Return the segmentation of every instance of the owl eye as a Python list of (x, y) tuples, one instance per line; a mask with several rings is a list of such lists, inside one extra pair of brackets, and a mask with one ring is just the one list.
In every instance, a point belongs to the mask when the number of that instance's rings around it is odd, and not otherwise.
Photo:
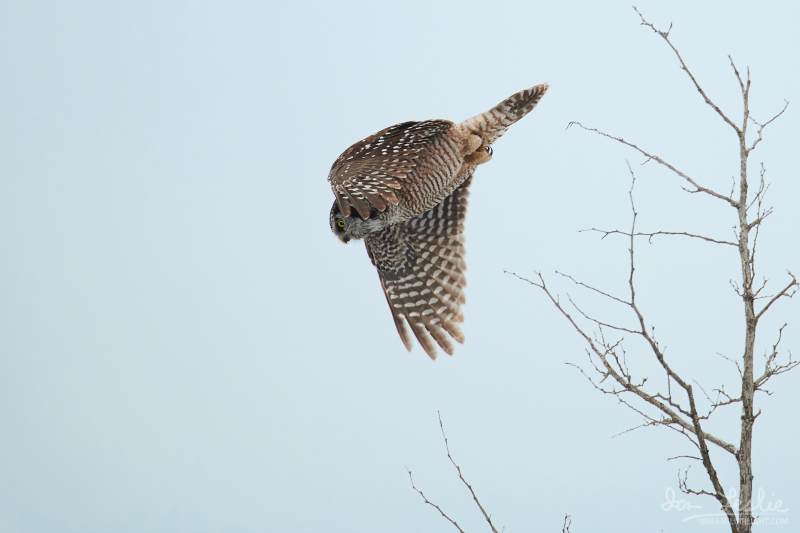
[(338, 219), (336, 223), (337, 227), (341, 229), (344, 229), (346, 224), (344, 219)]

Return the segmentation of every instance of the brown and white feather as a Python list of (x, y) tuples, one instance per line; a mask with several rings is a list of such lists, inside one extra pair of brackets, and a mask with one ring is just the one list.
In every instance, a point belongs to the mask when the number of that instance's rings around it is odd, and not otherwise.
[(450, 355), (453, 351), (451, 339), (463, 343), (463, 335), (457, 325), (464, 320), (461, 313), (466, 283), (463, 233), (469, 187), (475, 168), (491, 159), (491, 145), (512, 125), (531, 111), (549, 88), (546, 83), (515, 93), (487, 111), (457, 124), (443, 119), (401, 123), (382, 130), (354, 144), (342, 153), (332, 166), (328, 178), (336, 199), (331, 211), (331, 226), (335, 233), (334, 221), (337, 213), (351, 219), (352, 223), (343, 222), (342, 231), (349, 231), (351, 238), (364, 238), (368, 254), (376, 268), (398, 332), (407, 349), (413, 347), (408, 327), (429, 356), (435, 358), (437, 345)]
[(464, 304), (465, 272), (464, 223), (472, 174), (471, 169), (461, 186), (436, 207), (401, 224), (397, 224), (366, 237), (365, 242), (369, 256), (376, 268), (398, 332), (406, 348), (410, 350), (412, 343), (405, 325), (409, 327), (430, 358), (436, 358), (435, 343), (448, 354), (454, 353), (451, 338), (461, 343), (464, 339), (458, 325), (463, 319), (460, 307)]
[[(428, 182), (431, 163), (441, 152), (453, 123), (445, 120), (430, 120), (419, 122), (407, 122), (395, 125), (380, 131), (354, 144), (339, 156), (332, 166), (329, 176), (329, 180), (340, 209), (345, 216), (350, 216), (352, 207), (364, 219), (368, 218), (372, 207), (382, 212), (389, 206), (401, 204), (402, 190), (417, 189)], [(446, 167), (446, 179), (454, 171)], [(458, 165), (443, 165), (447, 167)]]
[(536, 105), (549, 88), (549, 84), (540, 84), (518, 92), (505, 99), (489, 110), (464, 121), (459, 126), (478, 135), (483, 139), (484, 145), (490, 145), (506, 132), (509, 127), (533, 110)]

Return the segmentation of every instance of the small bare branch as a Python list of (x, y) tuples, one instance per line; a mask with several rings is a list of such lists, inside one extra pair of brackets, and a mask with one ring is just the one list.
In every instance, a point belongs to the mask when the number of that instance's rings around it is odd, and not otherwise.
[(724, 385), (718, 388), (712, 390), (717, 393), (717, 398), (711, 402), (710, 408), (706, 415), (701, 418), (708, 419), (718, 409), (722, 407), (742, 402), (742, 396), (732, 397), (724, 390)]
[(426, 496), (423, 491), (416, 486), (413, 479), (412, 471), (408, 468), (407, 470), (412, 489), (418, 493), (422, 499), (424, 503), (432, 507), (438, 511), (440, 515), (452, 525), (461, 533), (465, 533), (464, 531), (455, 520), (448, 515), (439, 505), (429, 500)]
[(738, 361), (732, 358), (721, 353), (717, 352), (716, 355), (732, 364), (736, 367), (741, 378), (742, 375), (742, 370), (740, 365)]
[(743, 294), (741, 289), (739, 286), (738, 281), (731, 279), (729, 279), (729, 283), (732, 289), (737, 296), (742, 297)]
[[(675, 423), (674, 420), (667, 418), (661, 419), (651, 419), (644, 422), (621, 431), (612, 435), (611, 438), (616, 438), (627, 434), (642, 428), (657, 426), (663, 426), (668, 427)], [(631, 404), (620, 399), (620, 403), (624, 404), (628, 407), (638, 412)]]
[(696, 456), (688, 455), (678, 455), (676, 456), (668, 457), (666, 461), (670, 461), (682, 459), (687, 459), (692, 460), (701, 461), (701, 458)]
[(691, 185), (694, 188), (683, 188), (690, 193), (703, 193), (719, 199), (732, 206), (738, 209), (738, 202), (725, 195), (699, 184), (696, 180), (667, 161), (656, 155), (646, 151), (635, 144), (613, 135), (598, 129), (585, 126), (580, 121), (573, 121), (568, 124), (568, 128), (575, 125), (586, 131), (592, 132), (625, 145), (635, 150), (647, 158), (648, 161), (652, 160), (667, 168)]
[(769, 188), (769, 184), (766, 183), (765, 177), (766, 171), (766, 167), (762, 161), (760, 164), (759, 177), (760, 175), (759, 184), (759, 189), (754, 197), (747, 206), (748, 213), (753, 206), (753, 205), (757, 204), (760, 206)]
[[(732, 241), (723, 240), (683, 231), (657, 231), (653, 232), (637, 232), (632, 235), (635, 237), (648, 237), (648, 241), (652, 243), (653, 238), (657, 236), (683, 236), (698, 239), (717, 244), (727, 245), (735, 247), (739, 245)], [(631, 237), (630, 233), (618, 229), (606, 230), (592, 227), (580, 230), (580, 232), (592, 232), (603, 233), (601, 240), (608, 236), (616, 234)]]
[(772, 296), (760, 296), (760, 294), (766, 287), (768, 280), (765, 278), (763, 278), (761, 284), (758, 288), (753, 291), (754, 299), (762, 299), (769, 298)]
[[(709, 98), (703, 88), (702, 88), (694, 75), (688, 67), (680, 53), (670, 40), (669, 35), (672, 26), (666, 31), (658, 30), (653, 24), (646, 20), (639, 10), (634, 6), (633, 8), (639, 16), (641, 20), (641, 24), (649, 28), (663, 39), (671, 49), (679, 61), (681, 69), (687, 74), (696, 89), (706, 103), (732, 128), (739, 134), (740, 128)], [(740, 85), (743, 85), (740, 78)]]
[(633, 334), (639, 334), (640, 332), (635, 330), (601, 321), (589, 315), (580, 308), (568, 294), (568, 299), (573, 307), (586, 319), (592, 322), (600, 327), (604, 327), (618, 331)]
[(710, 496), (714, 497), (717, 496), (713, 493), (704, 489), (693, 489), (688, 486), (688, 476), (689, 468), (686, 468), (683, 472), (683, 476), (681, 476), (681, 471), (678, 472), (678, 484), (679, 488), (684, 494), (691, 495), (697, 495)]
[(797, 291), (798, 282), (794, 274), (789, 271), (788, 273), (790, 280), (784, 288), (772, 297), (764, 306), (761, 310), (756, 313), (755, 320), (758, 321), (764, 314), (775, 302), (781, 298), (792, 298)]
[(709, 403), (713, 403), (713, 401), (705, 389), (700, 383), (700, 382), (695, 379), (692, 379), (692, 382), (698, 387), (699, 387), (704, 396), (708, 401)]
[[(596, 367), (603, 380), (610, 378), (620, 385), (623, 389), (606, 389), (590, 378), (582, 368), (576, 365), (570, 365), (578, 369), (590, 382), (596, 388), (605, 394), (619, 394), (626, 392), (633, 394), (661, 412), (674, 423), (670, 426), (664, 426), (677, 430), (681, 429), (690, 433), (694, 433), (695, 429), (692, 422), (684, 418), (679, 411), (675, 409), (663, 400), (664, 395), (647, 393), (641, 385), (629, 381), (611, 366), (605, 349), (601, 348), (593, 338), (578, 324), (548, 287), (541, 273), (537, 273), (536, 279), (529, 279), (514, 272), (506, 271), (506, 273), (540, 289), (559, 313), (563, 316), (578, 334), (585, 340), (589, 351), (595, 355), (602, 367)], [(704, 437), (710, 442), (722, 449), (735, 456), (737, 452), (736, 447), (715, 435), (707, 432), (703, 432)], [(647, 332), (648, 336), (661, 353), (655, 340)]]
[(568, 274), (563, 273), (559, 271), (555, 271), (556, 274), (566, 278), (573, 282), (576, 286), (577, 285), (604, 296), (619, 303), (629, 306), (631, 303), (618, 297), (614, 296), (607, 292), (601, 290), (593, 286), (587, 284), (576, 279), (572, 276)]
[(791, 371), (800, 364), (800, 361), (793, 360), (790, 353), (788, 359), (785, 363), (775, 364), (780, 352), (779, 348), (782, 338), (783, 332), (787, 325), (785, 322), (778, 330), (777, 338), (769, 354), (765, 356), (765, 361), (763, 373), (754, 381), (754, 389), (762, 391), (771, 396), (770, 391), (763, 387), (772, 377)]
[(763, 133), (766, 127), (784, 114), (788, 107), (790, 102), (788, 100), (784, 100), (784, 104), (782, 108), (766, 121), (762, 123), (758, 121), (751, 116), (749, 118), (758, 128), (756, 132), (756, 138), (746, 150), (748, 154), (754, 150), (763, 139)]
[(747, 82), (748, 80), (748, 85), (746, 85), (740, 73), (733, 60), (730, 54), (726, 57), (728, 57), (730, 65), (733, 71), (739, 85), (741, 94), (744, 96), (748, 93), (749, 89), (749, 69), (748, 70), (748, 75)]
[(759, 213), (758, 217), (752, 221), (747, 224), (749, 230), (760, 225), (767, 217), (771, 215), (773, 211), (772, 208), (767, 208), (767, 209)]
[(449, 448), (449, 444), (442, 421), (441, 413), (437, 411), (440, 428), (446, 451), (447, 456), (457, 473), (459, 478), (471, 495), (474, 502), (487, 522), (490, 528), (493, 533), (498, 533), (497, 529), (493, 523), (490, 516), (478, 498), (471, 484), (464, 477), (460, 466), (454, 459)]
[(734, 199), (734, 193), (736, 185), (736, 180), (734, 176), (731, 176), (731, 189), (728, 196), (729, 200), (733, 201)]

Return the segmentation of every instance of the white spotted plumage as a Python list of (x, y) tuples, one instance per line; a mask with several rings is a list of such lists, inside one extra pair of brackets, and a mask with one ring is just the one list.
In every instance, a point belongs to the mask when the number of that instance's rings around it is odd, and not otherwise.
[(463, 234), (469, 188), (475, 168), (491, 158), (491, 144), (513, 124), (532, 110), (549, 87), (545, 83), (516, 93), (489, 110), (458, 124), (443, 119), (401, 123), (382, 130), (345, 150), (334, 163), (328, 176), (335, 198), (330, 217), (331, 230), (344, 242), (363, 238), (370, 258), (376, 268), (399, 335), (408, 350), (412, 345), (407, 326), (430, 357), (435, 358), (437, 345), (449, 354), (453, 353), (452, 339), (462, 343), (464, 338), (458, 326), (463, 320), (461, 307), (465, 301), (464, 295), (466, 266)]

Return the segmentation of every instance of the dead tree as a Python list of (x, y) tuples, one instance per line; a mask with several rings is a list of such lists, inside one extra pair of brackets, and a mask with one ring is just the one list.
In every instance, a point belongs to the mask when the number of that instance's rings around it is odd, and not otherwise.
[[(786, 281), (770, 294), (767, 279), (757, 283), (756, 252), (759, 232), (772, 211), (764, 202), (768, 188), (762, 163), (757, 184), (751, 189), (749, 158), (762, 141), (766, 129), (787, 110), (788, 101), (769, 119), (760, 121), (752, 116), (750, 108), (751, 75), (748, 67), (743, 74), (729, 55), (729, 62), (741, 95), (741, 117), (733, 118), (710, 98), (670, 38), (671, 27), (661, 31), (637, 10), (642, 25), (650, 30), (669, 47), (694, 89), (737, 139), (738, 175), (729, 194), (713, 189), (657, 154), (619, 136), (575, 122), (569, 124), (623, 145), (645, 159), (644, 163), (654, 163), (669, 170), (687, 193), (705, 197), (728, 206), (735, 222), (734, 238), (730, 240), (687, 231), (640, 231), (637, 225), (637, 209), (634, 199), (635, 175), (629, 164), (631, 224), (628, 229), (588, 229), (604, 238), (613, 235), (625, 237), (628, 243), (627, 295), (616, 295), (564, 273), (556, 273), (579, 290), (587, 290), (626, 310), (635, 325), (626, 326), (591, 315), (571, 297), (562, 300), (539, 272), (531, 279), (509, 273), (541, 290), (549, 302), (584, 341), (589, 362), (586, 366), (574, 365), (598, 391), (611, 396), (643, 418), (640, 427), (658, 426), (673, 430), (687, 439), (694, 451), (679, 458), (701, 463), (709, 483), (706, 488), (689, 487), (686, 469), (679, 477), (678, 486), (685, 494), (708, 496), (716, 499), (729, 524), (732, 533), (750, 533), (754, 520), (752, 509), (753, 480), (752, 445), (754, 425), (762, 411), (755, 408), (756, 392), (769, 393), (766, 386), (771, 379), (796, 367), (799, 363), (781, 355), (780, 344), (786, 324), (780, 327), (760, 369), (756, 372), (754, 358), (760, 321), (782, 299), (792, 297), (799, 286), (796, 278), (790, 271)], [(729, 360), (736, 365), (740, 379), (738, 393), (730, 394), (722, 387), (706, 392), (694, 378), (676, 371), (638, 298), (635, 245), (642, 238), (652, 239), (658, 235), (703, 240), (710, 246), (721, 246), (733, 248), (742, 279), (732, 284), (742, 305), (744, 341), (739, 358)], [(741, 410), (738, 442), (713, 433), (707, 428), (709, 419), (722, 407), (739, 405)], [(710, 450), (716, 446), (735, 462), (739, 472), (738, 495), (726, 494)], [(659, 387), (645, 377), (636, 375), (628, 363), (643, 357), (653, 357), (664, 374), (663, 386)], [(706, 399), (707, 406), (701, 406), (701, 399)]]
[[(540, 289), (548, 301), (584, 341), (589, 366), (574, 365), (595, 389), (615, 398), (642, 418), (641, 424), (631, 429), (659, 426), (674, 431), (690, 442), (694, 452), (669, 458), (700, 462), (707, 477), (710, 488), (689, 487), (687, 468), (679, 474), (678, 486), (685, 494), (714, 497), (728, 521), (732, 533), (750, 533), (754, 520), (752, 511), (753, 475), (751, 450), (754, 425), (761, 412), (755, 408), (756, 392), (771, 394), (766, 386), (771, 379), (795, 368), (799, 363), (781, 355), (780, 345), (786, 323), (777, 330), (776, 339), (766, 353), (763, 366), (756, 372), (754, 359), (759, 322), (781, 299), (793, 297), (799, 285), (796, 277), (789, 271), (787, 281), (770, 295), (767, 280), (757, 282), (756, 250), (759, 232), (772, 211), (764, 202), (768, 188), (764, 165), (760, 166), (758, 184), (751, 193), (749, 158), (763, 140), (765, 130), (787, 110), (788, 101), (770, 118), (762, 122), (753, 117), (750, 110), (751, 78), (749, 68), (742, 74), (730, 56), (729, 62), (741, 94), (742, 115), (737, 122), (710, 98), (669, 37), (672, 25), (666, 30), (659, 30), (634, 7), (643, 25), (663, 40), (702, 99), (737, 138), (739, 173), (729, 194), (715, 190), (658, 155), (616, 135), (575, 122), (568, 124), (623, 145), (644, 158), (644, 163), (653, 162), (666, 168), (679, 179), (682, 189), (689, 194), (704, 196), (729, 206), (735, 222), (734, 240), (685, 231), (640, 231), (637, 225), (638, 212), (634, 198), (635, 174), (629, 163), (631, 224), (628, 229), (587, 229), (603, 238), (614, 235), (626, 238), (628, 245), (627, 294), (619, 296), (561, 272), (556, 274), (579, 289), (591, 292), (627, 310), (635, 326), (625, 326), (592, 316), (570, 296), (564, 302), (539, 273), (532, 279), (511, 272), (507, 273)], [(731, 283), (742, 305), (744, 341), (739, 359), (726, 358), (736, 366), (740, 380), (738, 393), (730, 395), (722, 385), (708, 393), (695, 378), (678, 373), (670, 362), (637, 296), (635, 243), (640, 238), (652, 239), (663, 236), (702, 240), (710, 246), (724, 246), (733, 249), (742, 280)], [(738, 444), (707, 430), (708, 422), (719, 409), (739, 405), (741, 410)], [(739, 493), (734, 500), (725, 492), (710, 450), (715, 446), (736, 462), (739, 472)], [(448, 459), (492, 532), (497, 533), (497, 528), (452, 455), (440, 416), (439, 421)], [(654, 386), (655, 381), (635, 375), (628, 362), (644, 357), (653, 357), (664, 375), (663, 387)], [(464, 532), (461, 526), (417, 487), (409, 470), (411, 485), (424, 501), (460, 532)], [(572, 518), (565, 515), (561, 531), (569, 532)], [(645, 348), (629, 355), (633, 344)]]

